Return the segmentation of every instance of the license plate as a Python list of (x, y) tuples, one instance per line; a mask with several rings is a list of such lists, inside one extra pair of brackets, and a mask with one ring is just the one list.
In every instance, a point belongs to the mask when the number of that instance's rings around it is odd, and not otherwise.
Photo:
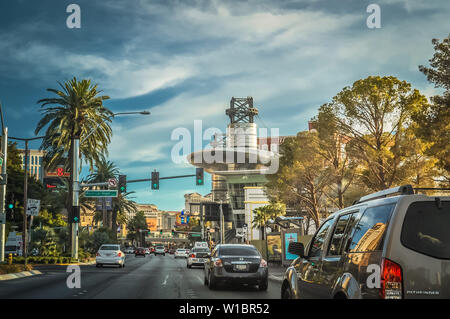
[(237, 264), (239, 265), (235, 265), (235, 269), (238, 270), (246, 270), (247, 268), (247, 266), (245, 265), (241, 265)]

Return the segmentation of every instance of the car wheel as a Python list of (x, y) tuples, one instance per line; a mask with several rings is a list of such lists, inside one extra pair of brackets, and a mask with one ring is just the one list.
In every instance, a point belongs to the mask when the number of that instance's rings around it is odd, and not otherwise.
[(165, 256), (165, 253), (162, 255)]
[(209, 275), (208, 284), (208, 288), (211, 290), (213, 290), (217, 288), (217, 285), (214, 277), (211, 273), (210, 271)]
[(268, 282), (267, 278), (264, 282), (258, 285), (258, 290), (261, 291), (266, 291), (268, 288)]
[(290, 288), (289, 287), (285, 287), (282, 292), (281, 298), (284, 299), (292, 299), (292, 293)]
[(189, 270), (192, 266), (188, 264), (187, 263), (187, 268), (189, 268)]
[(96, 267), (97, 268), (101, 267), (100, 266), (97, 262)]

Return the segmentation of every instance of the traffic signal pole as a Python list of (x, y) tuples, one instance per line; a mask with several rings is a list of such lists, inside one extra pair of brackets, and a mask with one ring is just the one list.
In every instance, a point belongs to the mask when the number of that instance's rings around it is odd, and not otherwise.
[(74, 222), (73, 217), (75, 216), (79, 216), (80, 209), (79, 202), (79, 194), (80, 190), (79, 177), (79, 145), (80, 141), (78, 136), (74, 136), (72, 140), (73, 149), (72, 156), (72, 169), (71, 176), (73, 176), (72, 182), (72, 213), (71, 228), (72, 232), (71, 249), (71, 254), (72, 258), (78, 259), (78, 231), (79, 221)]

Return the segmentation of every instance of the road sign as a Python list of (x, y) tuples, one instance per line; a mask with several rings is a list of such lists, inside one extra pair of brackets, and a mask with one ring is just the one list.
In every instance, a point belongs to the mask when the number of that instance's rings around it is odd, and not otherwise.
[(6, 222), (6, 214), (4, 213), (0, 213), (0, 224), (5, 224)]
[(87, 190), (84, 192), (84, 196), (87, 197), (95, 198), (104, 197), (117, 197), (118, 195), (118, 191), (116, 190)]
[(110, 178), (112, 179), (108, 179), (108, 185), (111, 187), (117, 187), (117, 180), (114, 178)]
[(38, 215), (40, 208), (40, 200), (32, 199), (28, 199), (27, 202), (27, 215), (34, 216), (38, 216)]
[(105, 198), (101, 198), (97, 199), (96, 206), (96, 210), (101, 211), (105, 208), (107, 211), (111, 211), (112, 209), (112, 199), (111, 197), (107, 197)]
[(201, 237), (201, 234), (195, 233), (191, 234), (192, 237)]

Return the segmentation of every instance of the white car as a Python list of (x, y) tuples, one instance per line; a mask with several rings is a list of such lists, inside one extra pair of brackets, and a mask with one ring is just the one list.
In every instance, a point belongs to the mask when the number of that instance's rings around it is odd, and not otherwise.
[(135, 249), (133, 247), (129, 247), (125, 249), (125, 253), (128, 254), (134, 254)]
[(120, 245), (116, 244), (104, 244), (100, 246), (100, 247), (96, 255), (96, 267), (101, 267), (104, 265), (117, 265), (122, 268), (125, 267), (125, 254), (120, 250)]
[(187, 258), (188, 257), (188, 253), (187, 253), (186, 249), (177, 249), (174, 254), (174, 258), (179, 258), (179, 257), (183, 258)]
[(192, 266), (205, 266), (205, 262), (208, 261), (208, 257), (210, 254), (210, 250), (207, 248), (193, 248), (190, 252), (188, 257), (187, 260), (187, 268), (192, 268)]
[(157, 255), (161, 255), (165, 256), (165, 250), (164, 246), (156, 246), (155, 249), (155, 253), (154, 251), (155, 256)]

